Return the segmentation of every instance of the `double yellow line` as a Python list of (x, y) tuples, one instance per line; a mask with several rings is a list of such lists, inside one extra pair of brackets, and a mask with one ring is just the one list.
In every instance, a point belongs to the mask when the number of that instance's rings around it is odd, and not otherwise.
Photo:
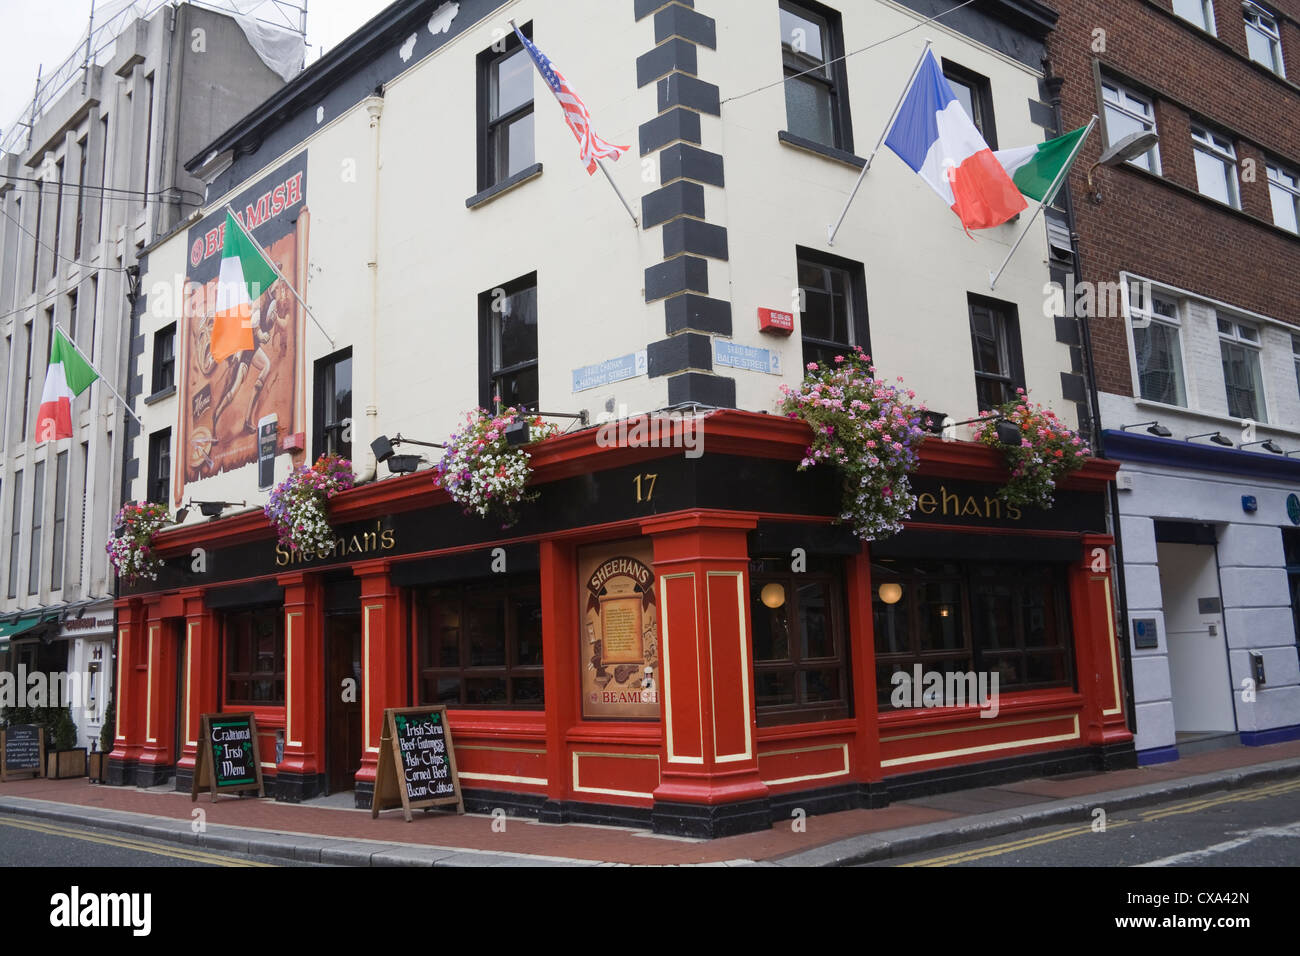
[[(1198, 798), (1145, 811), (1139, 814), (1141, 820), (1118, 820), (1107, 823), (1106, 832), (1143, 822), (1152, 822), (1178, 815), (1193, 813), (1236, 802), (1251, 802), (1291, 793), (1300, 790), (1300, 780), (1291, 780), (1212, 797)], [(945, 867), (979, 860), (1095, 832), (1090, 824), (1083, 824), (1001, 844), (963, 851), (899, 865), (903, 867)]]
[(176, 859), (225, 867), (268, 867), (272, 864), (241, 860), (217, 854), (183, 848), (168, 847), (155, 843), (122, 836), (91, 833), (84, 830), (42, 822), (0, 818), (0, 825), (60, 837), (73, 839)]

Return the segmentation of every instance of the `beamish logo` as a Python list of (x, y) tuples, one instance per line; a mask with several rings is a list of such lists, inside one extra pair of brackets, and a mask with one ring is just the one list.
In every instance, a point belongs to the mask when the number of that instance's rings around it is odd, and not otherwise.
[(68, 893), (58, 893), (51, 897), (50, 925), (57, 928), (131, 928), (135, 937), (149, 936), (151, 931), (151, 893), (81, 893), (78, 886), (73, 885)]

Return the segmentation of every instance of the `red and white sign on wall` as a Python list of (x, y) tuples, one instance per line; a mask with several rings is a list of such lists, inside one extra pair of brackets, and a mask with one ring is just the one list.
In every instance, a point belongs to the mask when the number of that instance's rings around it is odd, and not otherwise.
[(794, 327), (794, 314), (765, 308), (758, 309), (760, 331), (766, 333), (785, 336), (792, 334)]

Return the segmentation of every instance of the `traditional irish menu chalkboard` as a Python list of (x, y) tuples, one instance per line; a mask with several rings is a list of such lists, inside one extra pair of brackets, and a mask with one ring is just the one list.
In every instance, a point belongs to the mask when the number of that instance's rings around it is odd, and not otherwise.
[(445, 707), (386, 709), (372, 809), (372, 819), (383, 810), (401, 805), (408, 823), (412, 819), (411, 810), (453, 805), (463, 814), (463, 803), (456, 771), (452, 740)]
[(31, 775), (39, 778), (44, 761), (44, 730), (34, 725), (13, 725), (0, 732), (3, 750), (3, 764), (0, 768), (0, 779), (7, 779), (15, 775)]
[(196, 801), (200, 790), (205, 788), (210, 790), (214, 802), (218, 793), (240, 793), (254, 789), (264, 795), (261, 771), (256, 722), (253, 713), (202, 715), (198, 751), (192, 786), (192, 801)]

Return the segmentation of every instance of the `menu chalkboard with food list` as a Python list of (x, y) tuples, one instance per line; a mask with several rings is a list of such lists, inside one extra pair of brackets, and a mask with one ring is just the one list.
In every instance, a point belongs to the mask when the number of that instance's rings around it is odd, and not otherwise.
[(256, 719), (252, 713), (202, 715), (200, 719), (200, 736), (192, 787), (192, 802), (197, 801), (200, 790), (209, 789), (214, 803), (218, 793), (237, 794), (256, 790), (260, 797), (264, 795)]
[(386, 710), (372, 808), (372, 819), (383, 810), (402, 806), (407, 823), (412, 821), (411, 810), (455, 805), (459, 814), (465, 812), (456, 768), (452, 737), (444, 706)]
[(0, 766), (0, 780), (7, 780), (15, 776), (24, 776), (41, 777), (44, 761), (44, 729), (34, 725), (14, 725), (0, 731), (0, 747), (3, 753), (3, 762)]

